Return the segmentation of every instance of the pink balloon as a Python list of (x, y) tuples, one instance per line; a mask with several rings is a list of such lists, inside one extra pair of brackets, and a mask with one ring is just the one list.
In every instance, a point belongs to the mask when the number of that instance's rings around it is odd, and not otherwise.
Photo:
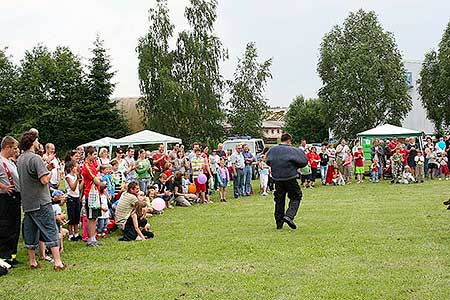
[(157, 211), (160, 211), (164, 209), (165, 207), (165, 203), (163, 199), (159, 198), (155, 198), (151, 203), (152, 208)]
[(198, 183), (201, 184), (205, 184), (207, 182), (207, 178), (206, 175), (202, 174), (200, 174), (197, 179)]

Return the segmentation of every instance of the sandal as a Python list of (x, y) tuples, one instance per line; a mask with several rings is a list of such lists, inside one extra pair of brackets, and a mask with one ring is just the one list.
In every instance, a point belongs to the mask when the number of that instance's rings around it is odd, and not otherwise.
[(47, 255), (46, 256), (42, 258), (41, 256), (39, 259), (41, 261), (46, 261), (52, 263), (54, 262), (54, 259)]
[(56, 271), (62, 271), (67, 269), (67, 265), (63, 264), (62, 266), (55, 266), (52, 268)]
[(30, 269), (37, 269), (41, 268), (41, 266), (38, 262), (36, 265), (30, 265)]

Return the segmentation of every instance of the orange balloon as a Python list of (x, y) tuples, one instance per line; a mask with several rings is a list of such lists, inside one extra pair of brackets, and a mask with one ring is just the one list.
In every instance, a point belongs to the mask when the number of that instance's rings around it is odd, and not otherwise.
[(188, 187), (188, 193), (193, 194), (197, 193), (196, 192), (196, 188), (195, 184), (189, 184)]

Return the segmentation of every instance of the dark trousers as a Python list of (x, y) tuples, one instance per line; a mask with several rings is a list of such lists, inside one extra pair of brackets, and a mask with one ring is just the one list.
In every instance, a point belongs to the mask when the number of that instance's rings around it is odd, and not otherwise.
[(16, 254), (17, 252), (18, 242), (20, 234), (21, 220), (21, 199), (19, 193), (15, 193), (11, 195), (5, 194), (0, 194), (0, 258), (10, 259), (12, 254)]
[[(293, 220), (296, 215), (301, 202), (302, 197), (302, 193), (296, 178), (285, 181), (275, 181), (275, 189), (274, 196), (275, 206), (275, 210), (274, 217), (275, 215), (275, 220), (278, 225), (283, 223), (283, 218), (285, 215)], [(290, 201), (286, 212), (285, 207), (286, 193)]]

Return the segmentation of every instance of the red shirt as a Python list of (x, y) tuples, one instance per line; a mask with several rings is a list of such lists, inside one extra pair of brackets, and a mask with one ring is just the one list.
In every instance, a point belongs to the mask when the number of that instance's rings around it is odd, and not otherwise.
[(359, 151), (354, 153), (355, 165), (357, 167), (364, 167), (364, 162), (363, 158), (364, 156), (363, 152), (362, 152)]
[(312, 168), (316, 169), (318, 165), (318, 162), (314, 161), (316, 160), (320, 160), (320, 156), (316, 153), (310, 152), (307, 155), (307, 157), (310, 163), (311, 167)]
[(167, 154), (158, 152), (153, 155), (153, 160), (154, 162), (162, 157), (166, 157), (155, 163), (154, 164), (158, 169), (162, 171), (166, 162), (169, 161), (169, 156)]
[[(88, 197), (93, 181), (93, 176), (94, 176), (98, 175), (97, 164), (94, 160), (94, 162), (90, 163), (85, 162), (81, 170), (81, 176), (82, 176), (85, 188), (84, 189), (84, 194), (86, 198)], [(89, 166), (90, 171), (87, 169)]]
[(163, 172), (167, 177), (168, 179), (168, 181), (173, 182), (174, 178), (173, 180), (173, 176), (171, 179), (170, 176), (172, 176), (172, 172), (171, 170), (167, 170)]
[(400, 151), (401, 155), (402, 153), (403, 159), (403, 164), (406, 164), (407, 162), (408, 150), (402, 148)]

